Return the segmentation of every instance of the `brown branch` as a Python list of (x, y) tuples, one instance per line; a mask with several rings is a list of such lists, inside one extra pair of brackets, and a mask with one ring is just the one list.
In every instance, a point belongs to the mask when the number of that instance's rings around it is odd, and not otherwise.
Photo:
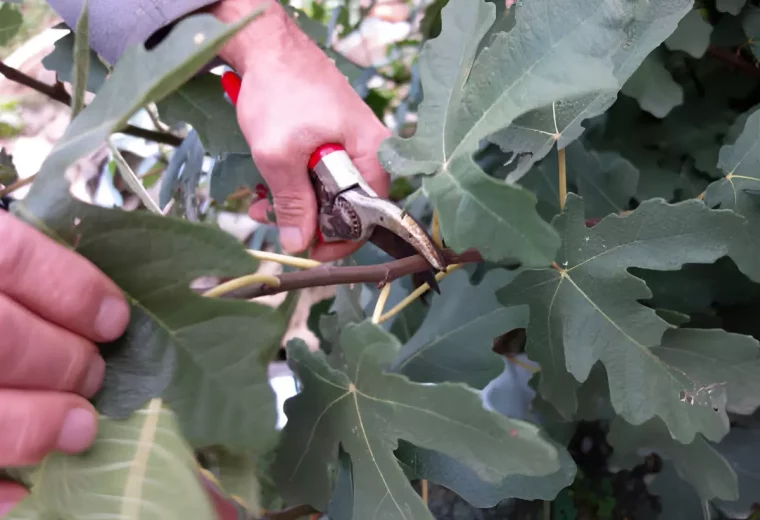
[(268, 511), (260, 520), (296, 520), (308, 515), (320, 512), (308, 505), (300, 505), (277, 511)]
[[(430, 266), (422, 255), (417, 255), (381, 264), (362, 266), (347, 266), (341, 267), (325, 265), (299, 271), (284, 273), (276, 276), (280, 281), (280, 285), (276, 287), (263, 284), (258, 284), (236, 290), (220, 297), (228, 299), (248, 299), (311, 287), (339, 285), (357, 283), (377, 283), (380, 287), (403, 276), (429, 270)], [(458, 255), (446, 248), (444, 255), (448, 264), (471, 263), (483, 262), (483, 258), (478, 251), (472, 249)], [(195, 287), (196, 292), (204, 292), (212, 287)], [(511, 269), (518, 265), (506, 265)]]
[(27, 185), (32, 183), (36, 177), (36, 173), (24, 179), (20, 179), (4, 188), (0, 189), (0, 197), (4, 197)]
[[(59, 82), (54, 85), (50, 85), (33, 78), (22, 72), (0, 61), (0, 73), (8, 79), (22, 85), (41, 93), (58, 102), (71, 106), (71, 95), (63, 88), (63, 84)], [(169, 133), (151, 130), (138, 127), (130, 124), (118, 131), (129, 135), (173, 146), (179, 146), (182, 142), (181, 138)]]
[(745, 60), (739, 55), (727, 49), (711, 46), (707, 49), (707, 53), (724, 62), (734, 66), (754, 77), (760, 77), (760, 68)]

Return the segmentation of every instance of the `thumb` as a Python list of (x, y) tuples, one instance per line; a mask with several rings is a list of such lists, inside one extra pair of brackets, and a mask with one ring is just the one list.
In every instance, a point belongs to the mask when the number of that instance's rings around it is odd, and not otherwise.
[(260, 200), (249, 207), (249, 216), (260, 222), (270, 222), (269, 213), (274, 212), (279, 233), (280, 244), (287, 253), (300, 253), (306, 249), (314, 239), (316, 232), (317, 206), (316, 197), (307, 171), (307, 160), (299, 161), (283, 160), (283, 155), (273, 157), (266, 153), (254, 153), (254, 159), (271, 192), (273, 203), (273, 207), (267, 199)]
[[(274, 203), (274, 211), (279, 232), (279, 238), (282, 248), (289, 253), (299, 253), (305, 250), (314, 239), (316, 228), (317, 208), (315, 196), (307, 178), (305, 183), (298, 182), (302, 177), (293, 175), (290, 179), (291, 183), (283, 189), (278, 190), (273, 187), (272, 192)], [(282, 177), (288, 175), (283, 173)]]

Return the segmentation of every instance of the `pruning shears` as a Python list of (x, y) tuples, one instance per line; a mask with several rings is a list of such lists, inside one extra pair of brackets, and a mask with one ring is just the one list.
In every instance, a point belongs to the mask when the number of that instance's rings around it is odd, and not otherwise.
[[(446, 271), (446, 261), (442, 252), (421, 224), (410, 214), (388, 200), (379, 197), (363, 178), (346, 151), (340, 144), (327, 143), (315, 149), (308, 162), (308, 170), (318, 203), (318, 226), (317, 241), (325, 243), (344, 241), (370, 241), (396, 259), (421, 254), (433, 269), (422, 273), (424, 281), (436, 292), (440, 291), (433, 271)], [(228, 98), (235, 106), (240, 91), (241, 79), (234, 71), (228, 69), (222, 74), (221, 81)]]

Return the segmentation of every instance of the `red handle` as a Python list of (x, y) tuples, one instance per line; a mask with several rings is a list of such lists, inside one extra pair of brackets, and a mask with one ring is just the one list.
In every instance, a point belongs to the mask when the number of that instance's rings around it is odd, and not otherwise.
[(240, 77), (232, 71), (229, 70), (224, 72), (221, 78), (221, 82), (224, 89), (233, 105), (236, 105), (237, 103), (242, 81)]

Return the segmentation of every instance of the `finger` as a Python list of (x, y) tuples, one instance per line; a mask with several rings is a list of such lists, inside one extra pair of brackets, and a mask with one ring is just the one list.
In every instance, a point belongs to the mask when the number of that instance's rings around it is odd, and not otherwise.
[(82, 257), (58, 244), (39, 231), (9, 214), (0, 211), (0, 292), (6, 294), (42, 317), (74, 332), (96, 341), (111, 341), (123, 334), (129, 319), (129, 309), (124, 297), (118, 287), (91, 263)]
[(16, 483), (0, 481), (0, 518), (5, 518), (11, 510), (30, 493), (22, 486)]
[(0, 387), (66, 391), (79, 393), (85, 397), (92, 397), (100, 387), (105, 371), (105, 363), (94, 344), (84, 338), (42, 319), (6, 296), (0, 294), (0, 368)]
[[(317, 204), (315, 194), (307, 171), (309, 156), (312, 150), (324, 143), (318, 142), (312, 147), (310, 142), (316, 142), (317, 138), (314, 132), (297, 132), (299, 145), (294, 149), (292, 133), (285, 139), (280, 132), (272, 132), (262, 135), (255, 133), (256, 121), (260, 119), (276, 121), (282, 114), (251, 113), (253, 106), (248, 103), (239, 103), (238, 108), (238, 118), (240, 126), (250, 146), (254, 162), (264, 178), (272, 196), (280, 242), (284, 250), (289, 253), (299, 253), (305, 250), (316, 234)], [(243, 89), (246, 89), (248, 78), (243, 77)]]
[(67, 393), (6, 389), (0, 389), (0, 467), (11, 467), (37, 464), (48, 454), (55, 451), (71, 454), (81, 453), (91, 445), (97, 433), (97, 417), (94, 409), (88, 401), (81, 397)]
[(248, 213), (251, 219), (263, 224), (273, 224), (269, 217), (269, 215), (275, 210), (269, 200), (264, 199), (253, 202), (250, 204)]

